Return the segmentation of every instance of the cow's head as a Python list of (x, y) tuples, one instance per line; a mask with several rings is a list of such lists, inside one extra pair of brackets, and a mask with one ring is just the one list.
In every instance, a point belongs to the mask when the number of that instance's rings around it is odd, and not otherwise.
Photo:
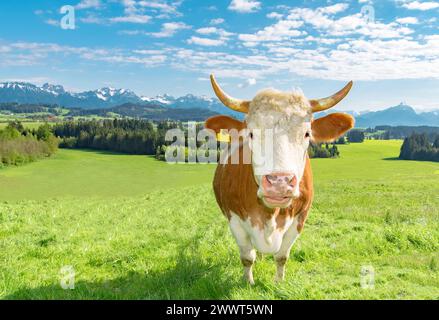
[[(244, 122), (225, 116), (212, 117), (207, 120), (205, 126), (217, 132), (223, 129), (246, 129), (246, 138), (251, 146), (253, 171), (258, 188), (258, 196), (267, 207), (277, 207), (284, 208), (289, 206), (293, 199), (300, 196), (299, 185), (304, 173), (307, 156), (307, 151), (310, 141), (317, 142), (329, 142), (339, 137), (354, 126), (354, 120), (350, 115), (339, 113), (331, 114), (313, 121), (313, 113), (326, 110), (334, 106), (346, 96), (352, 87), (352, 82), (348, 83), (342, 90), (327, 98), (315, 100), (308, 100), (301, 91), (286, 93), (270, 89), (259, 92), (253, 100), (249, 101), (241, 100), (230, 97), (217, 84), (215, 78), (211, 75), (212, 86), (217, 96), (224, 105), (236, 111), (246, 113)], [(272, 154), (264, 153), (267, 143), (272, 144)]]

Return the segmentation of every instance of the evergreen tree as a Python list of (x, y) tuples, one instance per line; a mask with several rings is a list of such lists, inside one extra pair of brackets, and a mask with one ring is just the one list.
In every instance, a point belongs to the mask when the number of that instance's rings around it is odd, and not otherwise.
[(402, 145), (399, 157), (400, 159), (409, 160), (435, 161), (439, 161), (438, 157), (439, 151), (439, 135), (436, 136), (433, 143), (430, 142), (426, 134), (424, 133), (420, 134), (414, 133), (412, 135), (404, 139), (403, 145)]
[(364, 141), (365, 137), (364, 131), (356, 129), (352, 130), (350, 130), (347, 134), (348, 141), (351, 143), (360, 143)]

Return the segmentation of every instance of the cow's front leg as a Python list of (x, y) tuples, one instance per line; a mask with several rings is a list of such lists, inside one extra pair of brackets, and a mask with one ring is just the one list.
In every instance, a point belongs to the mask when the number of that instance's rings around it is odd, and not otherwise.
[(283, 237), (282, 242), (280, 249), (274, 256), (277, 268), (275, 280), (278, 282), (283, 281), (285, 276), (285, 266), (290, 254), (291, 249), (294, 243), (300, 234), (297, 227), (298, 225), (298, 217), (296, 216), (293, 222), (289, 228), (286, 232)]
[(249, 236), (241, 224), (240, 218), (234, 214), (230, 220), (230, 228), (240, 250), (240, 256), (244, 269), (244, 279), (253, 286), (254, 282), (252, 270), (253, 265), (256, 259), (256, 253), (254, 249)]
[(244, 278), (249, 284), (254, 285), (254, 282), (252, 268), (256, 258), (256, 254), (255, 250), (251, 247), (246, 246), (242, 248), (240, 245), (240, 251), (241, 261), (243, 265), (244, 269)]

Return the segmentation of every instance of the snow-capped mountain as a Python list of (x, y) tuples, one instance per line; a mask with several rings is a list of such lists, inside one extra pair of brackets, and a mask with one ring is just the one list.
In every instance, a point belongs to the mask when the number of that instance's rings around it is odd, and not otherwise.
[(174, 103), (175, 99), (173, 96), (166, 94), (162, 94), (164, 95), (158, 95), (154, 97), (149, 97), (143, 96), (142, 95), (141, 100), (148, 103), (155, 103), (163, 105), (172, 105), (170, 104)]
[(171, 108), (179, 108), (188, 109), (199, 108), (206, 109), (213, 112), (238, 116), (238, 118), (243, 116), (225, 107), (215, 98), (211, 98), (204, 96), (197, 96), (190, 94), (177, 98), (167, 94), (159, 95), (154, 97), (138, 96), (131, 90), (106, 87), (92, 91), (78, 92), (71, 92), (67, 91), (60, 85), (46, 84), (39, 86), (30, 83), (20, 82), (5, 82), (0, 84), (0, 103), (5, 102), (27, 103), (56, 104), (70, 108), (96, 109), (101, 108), (109, 108), (128, 103), (132, 103), (151, 106), (155, 105), (164, 106)]
[(0, 84), (0, 102), (35, 103), (56, 104), (67, 107), (92, 108), (97, 108), (110, 107), (126, 103), (138, 103), (142, 101), (134, 92), (126, 89), (118, 89), (107, 87), (92, 91), (80, 92), (78, 93), (66, 91), (63, 86), (50, 84), (46, 83), (41, 86), (37, 86), (31, 83), (19, 82), (5, 82)]
[(49, 93), (51, 93), (57, 96), (58, 95), (64, 94), (66, 93), (63, 86), (59, 85), (54, 85), (47, 83), (46, 83), (40, 88)]
[[(153, 97), (139, 96), (130, 90), (107, 87), (92, 91), (78, 92), (68, 92), (60, 85), (45, 84), (41, 86), (23, 82), (5, 82), (0, 84), (0, 103), (15, 102), (21, 104), (56, 104), (70, 108), (95, 109), (106, 109), (127, 104), (137, 105), (141, 108), (165, 107), (165, 109), (179, 109), (171, 112), (177, 113), (185, 109), (199, 109), (206, 112), (231, 115), (242, 120), (243, 115), (231, 110), (220, 103), (218, 99), (204, 96), (197, 96), (190, 94), (180, 97), (176, 97), (166, 94)], [(406, 125), (417, 126), (422, 125), (439, 126), (439, 110), (427, 112), (417, 112), (411, 107), (401, 102), (400, 105), (378, 111), (366, 111), (362, 112), (350, 111), (343, 111), (353, 115), (356, 119), (356, 127), (374, 127), (378, 125)], [(320, 117), (336, 110), (318, 113), (315, 117)]]
[[(117, 89), (110, 87), (105, 87), (100, 89), (92, 91), (88, 91), (79, 93), (70, 93), (71, 96), (81, 101), (79, 107), (86, 108), (94, 108), (99, 107), (103, 108), (110, 107), (126, 103), (138, 103), (142, 100), (133, 92), (129, 90), (125, 89)], [(78, 106), (77, 102), (71, 101), (73, 102), (65, 102), (60, 104), (67, 107), (71, 107)]]
[(168, 94), (164, 94), (153, 97), (141, 97), (141, 99), (144, 103), (172, 107), (170, 108), (189, 109), (199, 108), (222, 114), (234, 115), (239, 118), (242, 118), (242, 114), (236, 112), (231, 110), (220, 103), (218, 99), (205, 96), (197, 96), (190, 94), (176, 98)]
[(20, 82), (5, 82), (0, 84), (0, 102), (8, 102), (31, 103), (49, 103), (51, 104), (56, 103), (56, 96), (59, 94), (51, 91), (55, 88), (53, 88), (49, 85), (44, 85), (41, 87), (28, 83)]

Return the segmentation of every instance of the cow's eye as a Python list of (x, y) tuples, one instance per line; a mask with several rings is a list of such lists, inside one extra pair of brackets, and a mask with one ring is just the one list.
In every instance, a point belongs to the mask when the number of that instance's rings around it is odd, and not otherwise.
[(253, 133), (251, 131), (249, 135), (250, 139), (253, 139)]
[(305, 138), (309, 138), (310, 136), (310, 132), (306, 132), (305, 134)]

